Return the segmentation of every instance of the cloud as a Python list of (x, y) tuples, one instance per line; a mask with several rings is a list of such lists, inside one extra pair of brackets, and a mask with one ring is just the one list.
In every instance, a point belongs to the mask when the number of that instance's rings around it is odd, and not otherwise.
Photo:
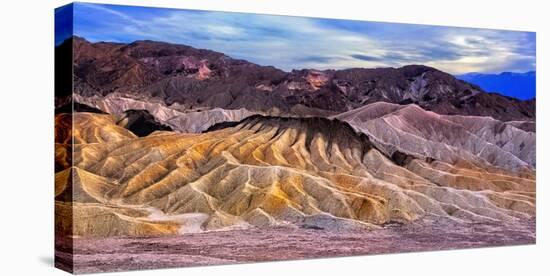
[(371, 56), (360, 54), (354, 54), (350, 57), (360, 60), (365, 61), (381, 61), (382, 59), (383, 58)]
[(307, 63), (329, 63), (335, 59), (334, 57), (324, 56), (323, 56), (307, 55), (309, 56), (299, 57), (296, 59), (298, 62)]
[(182, 44), (219, 51), (235, 58), (245, 59), (263, 65), (271, 65), (287, 70), (306, 68), (335, 69), (358, 67), (395, 67), (410, 64), (426, 64), (454, 74), (473, 72), (527, 71), (535, 69), (535, 33), (523, 32), (387, 23), (250, 14), (135, 7), (93, 4), (75, 4), (75, 34), (93, 41), (105, 41), (128, 42), (145, 39), (156, 40)]

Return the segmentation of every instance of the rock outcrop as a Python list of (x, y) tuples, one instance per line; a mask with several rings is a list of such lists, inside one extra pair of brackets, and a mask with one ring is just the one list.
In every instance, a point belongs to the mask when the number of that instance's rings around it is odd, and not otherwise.
[(137, 110), (129, 109), (124, 112), (118, 119), (117, 124), (131, 131), (139, 137), (146, 136), (156, 131), (171, 131), (171, 128), (157, 121), (148, 111), (144, 110)]

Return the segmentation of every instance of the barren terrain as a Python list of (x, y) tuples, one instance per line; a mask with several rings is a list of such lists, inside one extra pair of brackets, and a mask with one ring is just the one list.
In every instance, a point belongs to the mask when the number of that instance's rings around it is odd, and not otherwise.
[[(465, 224), (442, 220), (417, 224), (392, 224), (384, 226), (384, 229), (365, 231), (347, 231), (337, 232), (312, 229), (281, 227), (255, 228), (244, 230), (214, 231), (201, 233), (159, 237), (79, 238), (74, 240), (74, 259), (75, 273), (84, 273), (162, 268), (272, 261), (348, 256), (425, 251), (533, 244), (535, 243), (535, 218), (515, 223), (471, 223)], [(67, 241), (58, 240), (57, 245), (60, 250), (55, 252), (58, 259), (57, 265), (69, 269), (66, 264), (70, 259)]]

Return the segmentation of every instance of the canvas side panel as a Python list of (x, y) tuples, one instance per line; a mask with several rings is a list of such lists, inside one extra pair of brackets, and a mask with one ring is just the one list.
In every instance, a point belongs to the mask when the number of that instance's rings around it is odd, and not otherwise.
[(54, 87), (55, 93), (55, 266), (60, 269), (70, 272), (74, 272), (73, 257), (73, 242), (72, 238), (73, 226), (73, 204), (72, 173), (71, 169), (72, 165), (73, 141), (72, 137), (73, 117), (73, 102), (72, 98), (73, 84), (73, 45), (72, 41), (73, 27), (73, 5), (69, 4), (55, 10), (55, 83)]

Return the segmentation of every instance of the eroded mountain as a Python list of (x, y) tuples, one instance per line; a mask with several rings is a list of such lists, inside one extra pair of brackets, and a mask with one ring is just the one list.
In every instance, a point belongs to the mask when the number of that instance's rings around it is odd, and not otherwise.
[[(79, 236), (141, 236), (173, 234), (225, 229), (280, 226), (322, 229), (332, 231), (372, 229), (394, 222), (404, 223), (446, 219), (457, 222), (510, 222), (533, 217), (535, 213), (535, 171), (528, 168), (516, 171), (505, 170), (477, 160), (457, 160), (451, 164), (427, 158), (417, 158), (396, 150), (390, 155), (366, 134), (357, 132), (345, 122), (323, 118), (284, 118), (255, 115), (234, 125), (199, 134), (185, 134), (161, 130), (144, 137), (138, 137), (117, 124), (115, 115), (76, 112), (72, 118), (73, 133), (56, 133), (56, 141), (66, 144), (66, 137), (74, 137), (74, 163), (61, 166), (56, 175), (56, 207), (59, 211), (58, 231)], [(60, 123), (71, 120), (70, 116), (58, 115)]]
[(244, 60), (234, 59), (222, 53), (180, 45), (150, 41), (138, 41), (128, 44), (104, 42), (91, 43), (82, 38), (75, 37), (65, 42), (74, 44), (74, 92), (85, 100), (92, 97), (101, 98), (114, 93), (148, 100), (157, 99), (167, 106), (176, 104), (187, 110), (220, 108), (225, 109), (244, 109), (257, 113), (299, 115), (330, 115), (351, 110), (378, 101), (400, 104), (414, 103), (424, 109), (447, 115), (464, 115), (489, 116), (502, 121), (533, 121), (535, 117), (535, 100), (523, 101), (493, 93), (486, 93), (478, 86), (465, 82), (437, 69), (420, 65), (411, 65), (398, 68), (377, 68), (373, 69), (357, 68), (338, 70), (321, 70), (305, 69), (286, 72), (271, 66), (261, 66)]

